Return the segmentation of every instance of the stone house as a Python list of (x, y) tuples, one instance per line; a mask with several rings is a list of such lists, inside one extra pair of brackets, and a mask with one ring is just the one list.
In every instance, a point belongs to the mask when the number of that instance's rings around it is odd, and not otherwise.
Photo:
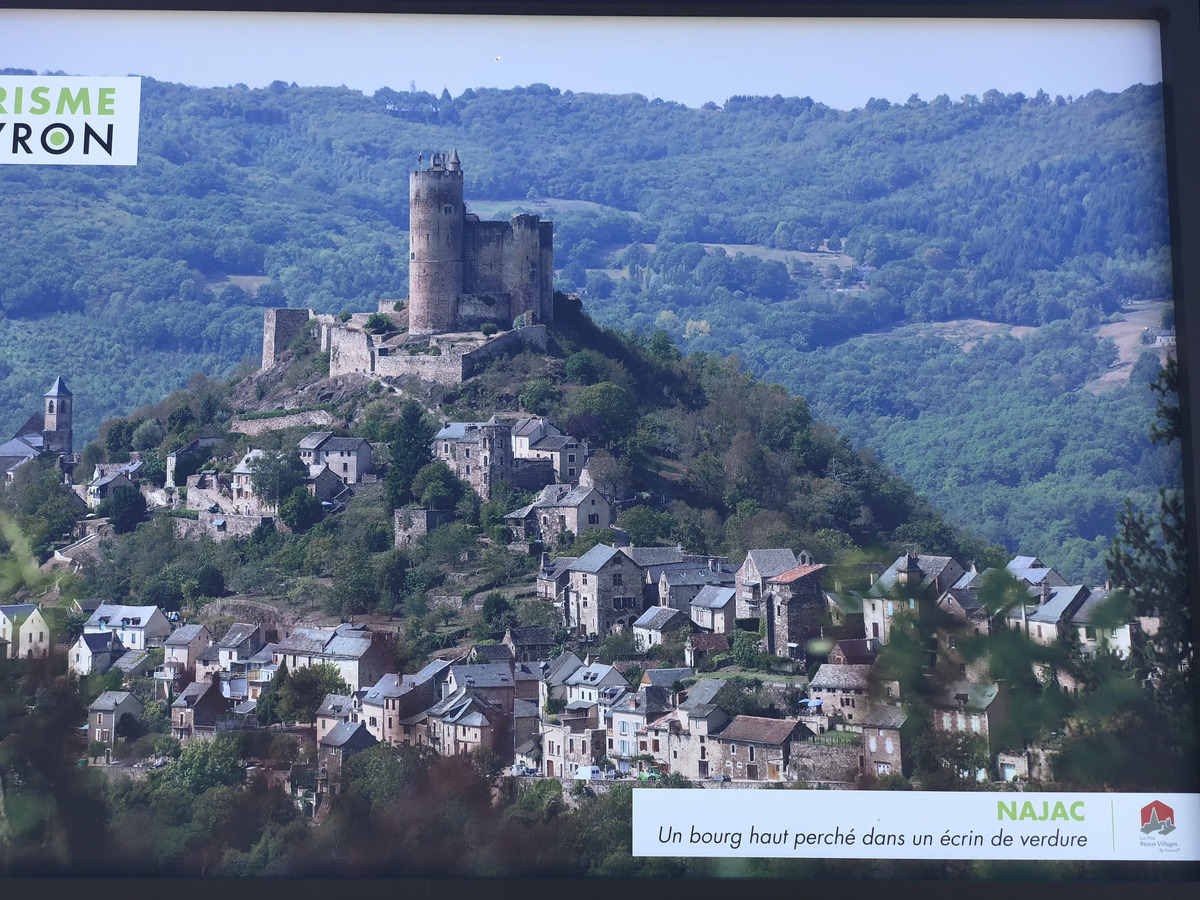
[(570, 565), (568, 586), (565, 601), (566, 626), (580, 638), (603, 638), (629, 626), (644, 612), (643, 570), (630, 556), (610, 546), (598, 544)]
[(625, 678), (613, 666), (597, 662), (576, 668), (564, 679), (565, 697), (568, 703), (581, 702), (592, 704), (600, 702), (602, 693), (605, 688), (615, 687), (628, 690), (629, 685)]
[(729, 720), (727, 713), (715, 702), (717, 694), (727, 682), (719, 679), (702, 679), (686, 691), (678, 701), (675, 708), (655, 724), (665, 724), (667, 737), (665, 749), (662, 753), (662, 763), (671, 771), (693, 780), (703, 780), (718, 772), (710, 769), (716, 747), (712, 737), (722, 729)]
[(1141, 630), (1137, 622), (1125, 622), (1114, 626), (1107, 621), (1102, 625), (1096, 622), (1096, 611), (1109, 596), (1110, 592), (1103, 588), (1095, 588), (1069, 619), (1067, 625), (1074, 630), (1081, 655), (1089, 658), (1103, 654), (1113, 655), (1120, 659), (1128, 659), (1131, 652), (1134, 636)]
[[(449, 672), (449, 677), (442, 689), (443, 698), (457, 692), (466, 691), (486, 700), (504, 716), (511, 716), (514, 701), (517, 697), (517, 681), (511, 661), (466, 665), (451, 665)], [(522, 691), (528, 691), (526, 684), (522, 683)], [(532, 699), (527, 696), (521, 699)]]
[(828, 657), (828, 663), (834, 665), (872, 665), (877, 658), (880, 650), (880, 645), (872, 639), (856, 638), (858, 639), (844, 639), (835, 641)]
[(633, 624), (632, 628), (638, 651), (644, 652), (663, 643), (669, 634), (691, 629), (694, 627), (685, 614), (678, 610), (667, 607), (655, 606), (645, 611)]
[(127, 650), (113, 631), (102, 633), (81, 635), (69, 650), (69, 670), (81, 678), (94, 673), (99, 674), (106, 673)]
[(233, 623), (218, 643), (219, 659), (222, 670), (231, 672), (235, 663), (246, 661), (257, 653), (264, 644), (261, 626), (253, 623)]
[(234, 705), (230, 698), (223, 696), (217, 684), (196, 681), (185, 687), (170, 707), (172, 734), (183, 743), (193, 739), (211, 739), (215, 734), (217, 720), (231, 711)]
[(493, 416), (487, 423), (445, 423), (434, 439), (432, 447), (435, 458), (445, 463), (457, 477), (464, 481), (485, 501), (490, 499), (491, 485), (503, 481), (522, 489), (538, 489), (555, 481), (553, 463), (547, 459), (515, 459), (512, 449), (511, 426)]
[(566, 533), (577, 535), (590, 528), (608, 528), (613, 520), (611, 506), (600, 492), (590, 487), (554, 484), (544, 487), (532, 503), (505, 514), (505, 522), (514, 532), (519, 540), (538, 541), (549, 544), (557, 543)]
[(735, 780), (760, 781), (783, 781), (790, 762), (792, 743), (809, 735), (808, 729), (797, 719), (773, 719), (741, 715), (734, 717), (713, 739), (718, 750), (713, 755), (719, 760), (724, 774)]
[(355, 714), (355, 705), (354, 698), (349, 695), (326, 694), (316, 712), (316, 737), (319, 743), (336, 725), (342, 723), (357, 722), (358, 718)]
[(826, 619), (827, 609), (825, 598), (821, 588), (821, 572), (827, 567), (822, 564), (813, 564), (807, 551), (801, 553), (799, 565), (766, 579), (764, 602), (760, 605), (767, 618), (766, 638), (767, 652), (777, 656), (793, 659), (808, 659), (807, 647), (810, 641), (821, 636), (821, 628)]
[(335, 437), (332, 432), (313, 432), (300, 440), (297, 447), (301, 460), (306, 466), (326, 466), (345, 484), (359, 484), (372, 469), (372, 452), (369, 444), (364, 438)]
[(719, 560), (714, 558), (707, 565), (685, 564), (663, 568), (659, 576), (657, 605), (686, 610), (703, 587), (710, 586), (733, 588), (735, 581), (735, 572)]
[(318, 740), (318, 792), (332, 796), (338, 794), (342, 786), (342, 768), (345, 761), (357, 753), (374, 746), (377, 742), (363, 723), (340, 722), (323, 737)]
[(384, 675), (374, 686), (355, 696), (355, 705), (362, 720), (378, 742), (395, 745), (405, 743), (402, 720), (432, 707), (439, 700), (437, 684), (429, 674), (402, 676), (393, 673)]
[(560, 483), (568, 483), (577, 481), (589, 458), (588, 444), (560, 432), (546, 417), (529, 417), (518, 420), (512, 429), (513, 456), (518, 459), (548, 459), (552, 461), (556, 479)]
[(665, 759), (666, 729), (661, 727), (656, 728), (654, 724), (673, 710), (669, 691), (649, 684), (639, 687), (636, 693), (617, 702), (611, 708), (611, 744), (608, 755), (622, 772), (641, 771), (646, 767), (645, 760), (636, 757), (654, 756), (656, 760)]
[(484, 746), (504, 758), (511, 758), (512, 742), (502, 739), (512, 731), (506, 727), (504, 711), (495, 703), (467, 688), (460, 688), (425, 711), (425, 733), (423, 742), (431, 746), (441, 755), (459, 755), (469, 753)]
[(518, 662), (531, 662), (548, 658), (555, 645), (555, 630), (547, 627), (534, 627), (518, 628), (508, 627), (503, 640), (504, 645), (509, 649), (513, 659)]
[(105, 762), (109, 761), (111, 751), (116, 745), (117, 736), (116, 731), (122, 717), (127, 714), (136, 718), (142, 714), (144, 707), (130, 691), (106, 691), (96, 698), (88, 708), (88, 733), (89, 741), (96, 741), (106, 745)]
[(1058, 644), (1066, 633), (1073, 630), (1069, 622), (1080, 610), (1090, 593), (1084, 585), (1052, 587), (1044, 580), (1039, 593), (1041, 602), (1033, 612), (1025, 616), (1024, 629), (1032, 641), (1044, 646), (1052, 646)]
[(137, 491), (137, 486), (125, 471), (118, 472), (97, 478), (90, 482), (86, 488), (86, 503), (89, 508), (94, 509), (98, 507), (105, 501), (111, 499), (117, 490), (122, 487)]
[(142, 650), (161, 645), (171, 631), (170, 623), (161, 610), (153, 606), (131, 606), (102, 603), (84, 624), (84, 634), (115, 631), (125, 647), (136, 650)]
[(724, 634), (702, 633), (689, 635), (685, 644), (685, 662), (689, 667), (698, 668), (713, 656), (722, 653), (729, 653), (730, 645)]
[(833, 627), (844, 628), (849, 632), (856, 634), (866, 634), (863, 610), (863, 597), (860, 592), (849, 590), (824, 591), (830, 619)]
[(750, 551), (735, 576), (737, 589), (736, 610), (737, 618), (762, 617), (765, 613), (763, 598), (766, 592), (768, 579), (795, 568), (798, 564), (794, 552), (789, 549), (758, 549)]
[(1053, 588), (1067, 586), (1068, 582), (1054, 569), (1046, 565), (1037, 556), (1015, 556), (1004, 568), (1019, 581), (1034, 591), (1040, 591), (1043, 585)]
[(50, 646), (50, 631), (38, 605), (28, 604), (0, 605), (0, 639), (7, 642), (7, 658), (39, 658), (48, 655)]
[(171, 633), (163, 642), (164, 660), (155, 670), (155, 699), (168, 701), (188, 684), (195, 680), (196, 663), (200, 652), (212, 644), (212, 635), (204, 625), (183, 625)]
[(827, 663), (819, 667), (810, 681), (808, 688), (810, 706), (816, 702), (820, 703), (822, 713), (828, 724), (843, 723), (857, 730), (866, 716), (877, 706), (900, 702), (899, 682), (891, 681), (879, 682), (872, 677), (872, 665), (838, 665)]
[(549, 700), (566, 700), (568, 695), (567, 681), (573, 673), (584, 667), (583, 663), (572, 651), (564, 651), (556, 660), (540, 662), (537, 667), (540, 675), (538, 689), (538, 708), (545, 709)]
[(706, 585), (699, 590), (689, 605), (690, 618), (700, 629), (718, 634), (731, 634), (735, 628), (736, 590), (731, 587), (720, 587), (713, 585)]
[(309, 466), (306, 487), (308, 491), (314, 498), (323, 503), (332, 502), (350, 495), (350, 490), (342, 479), (332, 470), (328, 464), (322, 464), (318, 466)]
[(906, 553), (898, 558), (874, 583), (864, 600), (864, 621), (867, 637), (888, 643), (894, 619), (897, 615), (914, 619), (926, 613), (925, 604), (935, 604), (943, 592), (955, 586), (966, 571), (950, 557)]
[(419, 538), (440, 526), (454, 521), (456, 513), (452, 510), (433, 510), (418, 508), (402, 508), (393, 511), (394, 529), (394, 547), (399, 548), (411, 548)]
[[(257, 508), (260, 502), (253, 491), (252, 480), (252, 463), (263, 456), (263, 450), (251, 448), (242, 458), (233, 470), (230, 485), (231, 498), (235, 501), (252, 501)], [(243, 512), (250, 513), (248, 506)]]
[(945, 686), (933, 703), (932, 725), (935, 729), (952, 734), (964, 734), (982, 739), (989, 755), (1002, 747), (993, 746), (992, 732), (1005, 724), (1008, 715), (1007, 693), (1002, 684), (995, 683), (979, 684), (966, 681), (956, 681)]
[(548, 553), (542, 552), (541, 565), (537, 578), (537, 595), (539, 599), (554, 602), (561, 607), (565, 601), (566, 591), (570, 581), (570, 566), (577, 561), (577, 557), (560, 556), (551, 561)]
[(550, 720), (543, 722), (541, 728), (545, 775), (566, 778), (572, 778), (580, 768), (599, 764), (606, 755), (606, 745), (607, 733), (599, 718), (599, 705), (593, 702), (576, 702), (557, 717), (557, 721)]
[(336, 666), (342, 679), (355, 691), (378, 682), (383, 675), (396, 670), (396, 657), (383, 641), (382, 636), (360, 625), (343, 624), (334, 629), (299, 628), (277, 643), (272, 654), (272, 661), (275, 665), (286, 664), (289, 670), (326, 663)]
[(912, 725), (908, 716), (900, 707), (881, 705), (872, 709), (861, 722), (863, 730), (863, 773), (881, 777), (911, 774), (911, 756), (908, 752)]

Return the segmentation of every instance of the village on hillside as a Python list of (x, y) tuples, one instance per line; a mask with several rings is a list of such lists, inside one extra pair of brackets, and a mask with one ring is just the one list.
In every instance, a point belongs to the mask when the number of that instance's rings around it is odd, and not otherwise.
[[(414, 399), (420, 384), (456, 385), (472, 376), (475, 357), (497, 347), (543, 349), (554, 317), (552, 226), (532, 215), (486, 224), (464, 211), (460, 160), (436, 153), (429, 169), (411, 173), (411, 293), (407, 301), (381, 301), (376, 312), (323, 318), (307, 310), (266, 310), (262, 368), (253, 387), (266, 397), (298, 347), (316, 355), (351, 396), (383, 392), (406, 399), (401, 415), (419, 433), (404, 476), (396, 445), (340, 434), (327, 413), (287, 401), (272, 415), (235, 417), (230, 430), (265, 444), (219, 459), (222, 437), (197, 437), (172, 451), (162, 472), (146, 472), (153, 459), (136, 451), (91, 466), (73, 449), (73, 396), (61, 377), (45, 393), (44, 407), (4, 448), (7, 479), (51, 456), (70, 488), (77, 536), (41, 566), (46, 583), (94, 564), (113, 532), (130, 532), (154, 509), (169, 520), (177, 542), (255, 541), (270, 532), (301, 532), (324, 517), (354, 517), (361, 497), (412, 496), (391, 508), (390, 548), (414, 554), (459, 519), (458, 493), (486, 504), (521, 497), (496, 526), (470, 540), (526, 564), (476, 592), (441, 588), (434, 615), (482, 614), (486, 637), (465, 629), (437, 631), (441, 646), (411, 667), (395, 649), (405, 635), (388, 616), (306, 616), (226, 591), (218, 571), (196, 570), (187, 592), (212, 604), (167, 608), (109, 596), (71, 601), (76, 634), (54, 635), (47, 610), (28, 589), (0, 607), (0, 656), (25, 662), (60, 655), (79, 683), (103, 679), (67, 752), (89, 767), (141, 779), (175, 765), (191, 744), (251, 733), (294, 739), (290, 751), (239, 761), (284, 789), (306, 815), (319, 817), (342, 790), (346, 761), (379, 745), (425, 749), (441, 757), (469, 757), (495, 778), (556, 779), (584, 791), (604, 791), (621, 782), (707, 788), (945, 786), (929, 772), (932, 758), (959, 784), (1017, 789), (1054, 783), (1061, 733), (1028, 725), (1032, 683), (1076, 697), (1092, 689), (1084, 664), (1097, 658), (1120, 665), (1160, 630), (1157, 615), (1114, 614), (1112, 585), (1073, 584), (1036, 556), (1014, 555), (1002, 569), (910, 547), (882, 562), (821, 560), (803, 547), (753, 546), (736, 558), (689, 552), (678, 542), (635, 542), (616, 522), (629, 502), (606, 490), (589, 443), (540, 414), (498, 408), (459, 422)], [(465, 240), (449, 263), (425, 238), (436, 232)], [(265, 449), (270, 431), (313, 429), (277, 448)], [(531, 625), (511, 615), (517, 597), (539, 622)]]

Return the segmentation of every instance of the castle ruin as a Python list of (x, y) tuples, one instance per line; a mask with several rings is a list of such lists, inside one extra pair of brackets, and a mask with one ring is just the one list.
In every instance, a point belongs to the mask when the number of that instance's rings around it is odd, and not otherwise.
[[(433, 154), (429, 168), (410, 172), (410, 227), (409, 296), (406, 308), (391, 300), (380, 300), (377, 312), (387, 317), (394, 327), (382, 333), (367, 330), (368, 313), (354, 314), (348, 321), (302, 309), (269, 309), (265, 311), (262, 368), (270, 368), (310, 320), (316, 318), (321, 351), (330, 353), (329, 375), (360, 374), (375, 378), (414, 378), (445, 384), (462, 382), (493, 356), (530, 347), (543, 352), (546, 347), (546, 323), (553, 321), (553, 223), (531, 214), (515, 215), (510, 222), (486, 222), (467, 212), (463, 198), (463, 172), (457, 152)], [(493, 337), (485, 336), (480, 329), (489, 322), (501, 331)]]

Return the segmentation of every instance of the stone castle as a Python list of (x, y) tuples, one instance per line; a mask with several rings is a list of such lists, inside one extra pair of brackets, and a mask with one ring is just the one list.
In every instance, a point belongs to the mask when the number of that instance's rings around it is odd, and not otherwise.
[[(264, 314), (263, 369), (271, 366), (312, 319), (317, 320), (321, 352), (330, 352), (330, 376), (353, 373), (381, 379), (413, 377), (444, 384), (462, 382), (493, 356), (530, 347), (546, 350), (546, 323), (553, 321), (553, 223), (531, 214), (516, 215), (510, 222), (486, 222), (467, 212), (463, 198), (463, 172), (456, 150), (449, 155), (434, 153), (428, 169), (410, 172), (410, 226), (409, 295), (407, 307), (392, 300), (379, 301), (377, 313), (387, 317), (393, 326), (384, 332), (367, 330), (368, 313), (354, 314), (348, 321), (302, 309), (269, 308)], [(488, 323), (501, 330), (493, 336), (485, 336), (480, 329)]]

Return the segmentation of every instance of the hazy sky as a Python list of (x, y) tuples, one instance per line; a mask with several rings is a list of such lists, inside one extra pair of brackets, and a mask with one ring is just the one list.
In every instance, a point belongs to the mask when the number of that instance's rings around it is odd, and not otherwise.
[(260, 88), (277, 79), (307, 85), (344, 85), (371, 93), (381, 87), (460, 93), (468, 87), (506, 88), (538, 82), (577, 92), (638, 93), (695, 106), (741, 94), (805, 96), (842, 110), (862, 105), (873, 96), (901, 103), (915, 92), (927, 100), (945, 92), (953, 99), (988, 91), (1081, 95), (1092, 90), (1121, 91), (1133, 84), (1161, 81), (1158, 25), (1149, 21), (798, 19), (703, 19), (454, 17), (387, 15), (232, 13), (161, 13), (0, 10), (3, 66), (86, 75), (141, 75), (199, 86), (247, 85)]

